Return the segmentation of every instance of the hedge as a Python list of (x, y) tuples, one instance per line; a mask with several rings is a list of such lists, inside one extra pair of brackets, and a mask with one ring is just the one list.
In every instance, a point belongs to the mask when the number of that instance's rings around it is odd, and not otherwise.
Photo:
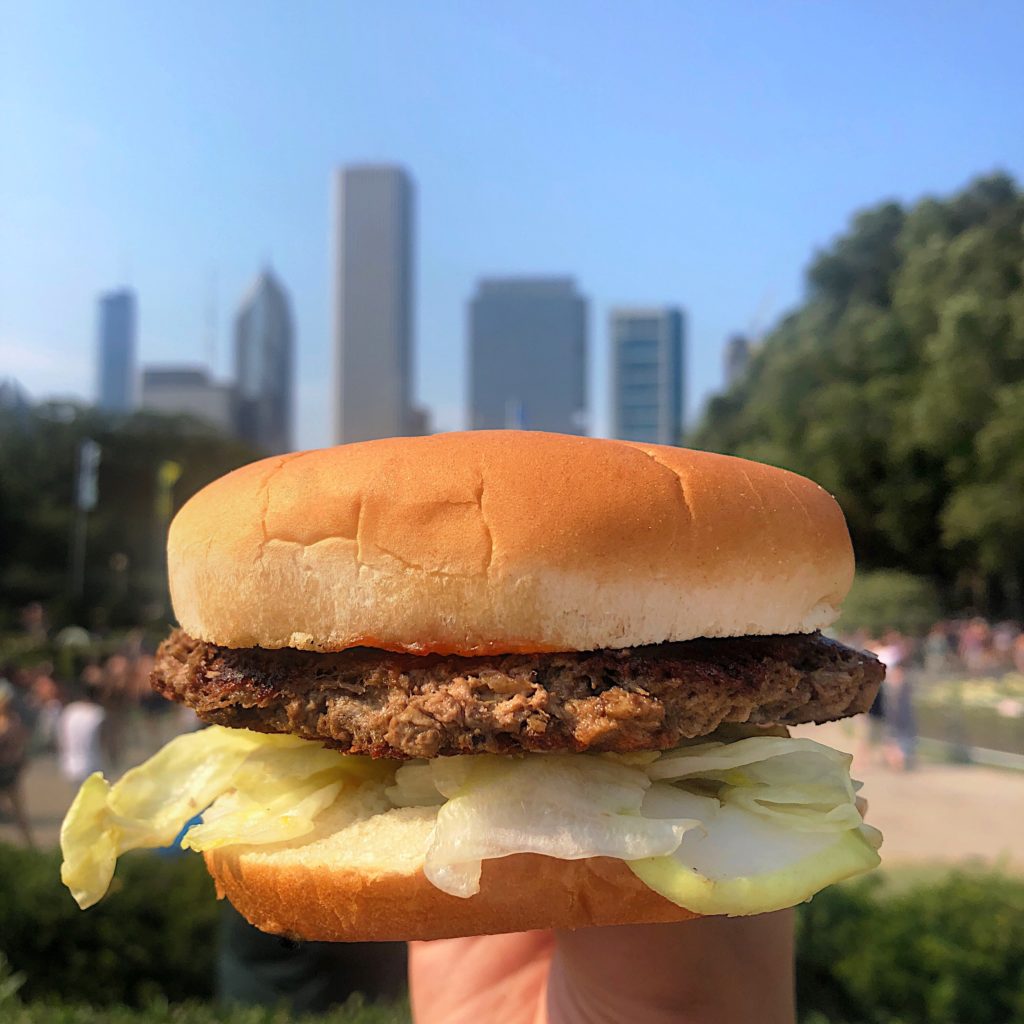
[[(218, 909), (201, 859), (192, 855), (168, 860), (148, 853), (124, 858), (111, 896), (84, 914), (58, 882), (58, 856), (0, 846), (0, 948), (10, 965), (0, 969), (0, 1019), (18, 1024), (279, 1024), (312, 1019), (261, 1010), (217, 1009), (195, 1003), (212, 997)], [(806, 1024), (1024, 1024), (1024, 880), (995, 873), (952, 873), (935, 880), (899, 884), (880, 874), (826, 890), (800, 909), (798, 920), (797, 998)], [(390, 1024), (409, 1019), (403, 1005), (353, 1005), (316, 1019), (324, 1024)], [(112, 1004), (146, 1008), (133, 1011)]]
[(152, 853), (123, 857), (109, 896), (87, 912), (80, 911), (59, 877), (60, 851), (39, 853), (0, 844), (0, 947), (13, 969), (27, 978), (20, 995), (29, 1000), (51, 995), (99, 1005), (121, 1003), (139, 1006), (159, 997), (173, 1002), (212, 997), (214, 955), (218, 911), (213, 887), (200, 858), (193, 856), (162, 857)]
[[(998, 874), (952, 872), (937, 882), (914, 884), (901, 890), (878, 875), (828, 889), (802, 908), (798, 921), (798, 1002), (812, 1022), (812, 1010), (834, 1024), (1024, 1024), (1024, 880)], [(955, 816), (950, 815), (949, 828), (957, 828)]]
[(410, 1024), (410, 1014), (407, 1004), (369, 1004), (354, 998), (343, 1006), (321, 1015), (295, 1015), (284, 1009), (275, 1010), (258, 1007), (220, 1007), (197, 1002), (179, 1004), (155, 1003), (141, 1009), (124, 1007), (94, 1007), (49, 1001), (21, 1005), (16, 999), (0, 1000), (0, 1018), (6, 1024)]

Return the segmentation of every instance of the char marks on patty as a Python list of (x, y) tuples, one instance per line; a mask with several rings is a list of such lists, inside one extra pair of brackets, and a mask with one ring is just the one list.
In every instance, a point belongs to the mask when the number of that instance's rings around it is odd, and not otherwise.
[(313, 653), (295, 650), (229, 649), (194, 639), (179, 628), (160, 647), (152, 680), (154, 688), (166, 697), (190, 705), (205, 722), (320, 740), (344, 752), (405, 759), (480, 752), (509, 753), (525, 751), (628, 751), (667, 749), (685, 739), (706, 735), (723, 723), (788, 724), (828, 721), (868, 710), (885, 672), (876, 658), (816, 634), (695, 640), (622, 650), (476, 657), (404, 655), (364, 647), (335, 653)]

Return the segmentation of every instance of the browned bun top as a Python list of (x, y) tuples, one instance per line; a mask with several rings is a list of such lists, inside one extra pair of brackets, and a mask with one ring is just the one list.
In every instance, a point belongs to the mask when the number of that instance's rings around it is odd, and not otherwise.
[(836, 502), (818, 484), (786, 471), (726, 456), (663, 446), (522, 431), (484, 431), (379, 440), (270, 458), (238, 469), (204, 488), (183, 507), (172, 523), (167, 551), (174, 612), (189, 635), (223, 646), (336, 650), (361, 645), (397, 650), (467, 654), (617, 648), (700, 637), (809, 632), (832, 623), (853, 578), (853, 555), (844, 519)]

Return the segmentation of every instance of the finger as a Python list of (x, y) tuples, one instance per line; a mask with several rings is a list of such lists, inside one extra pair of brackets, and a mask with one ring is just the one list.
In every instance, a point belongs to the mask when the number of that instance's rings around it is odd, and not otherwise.
[(793, 975), (793, 912), (782, 912), (746, 918), (711, 917), (683, 923), (586, 929), (560, 933), (549, 979), (547, 1001), (549, 1024), (603, 1024), (615, 1021), (642, 1021), (646, 1024), (672, 1024), (684, 1020), (691, 1024), (792, 1024), (794, 1018)]
[(537, 931), (523, 933), (410, 943), (410, 993), (414, 1024), (534, 1024), (543, 998), (554, 942), (552, 932)]

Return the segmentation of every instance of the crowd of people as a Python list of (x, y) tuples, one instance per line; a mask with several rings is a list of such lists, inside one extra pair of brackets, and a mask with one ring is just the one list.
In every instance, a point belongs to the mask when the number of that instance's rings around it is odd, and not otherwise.
[(860, 725), (857, 759), (861, 764), (878, 760), (894, 770), (906, 771), (914, 767), (917, 739), (917, 728), (914, 710), (914, 688), (918, 683), (959, 676), (999, 676), (1011, 672), (1024, 674), (1024, 630), (1020, 622), (1006, 621), (991, 623), (981, 617), (937, 621), (923, 637), (913, 637), (892, 629), (875, 638), (863, 631), (841, 637), (848, 645), (875, 653), (886, 667), (885, 681), (865, 720)]
[(34, 843), (21, 785), (23, 773), (32, 755), (54, 755), (61, 774), (75, 789), (95, 770), (114, 776), (128, 767), (129, 744), (153, 750), (171, 733), (195, 726), (195, 717), (153, 693), (149, 683), (154, 658), (143, 646), (141, 635), (132, 633), (116, 652), (104, 658), (89, 659), (72, 679), (59, 678), (48, 660), (28, 668), (9, 663), (0, 668), (0, 812), (9, 815), (28, 846)]

